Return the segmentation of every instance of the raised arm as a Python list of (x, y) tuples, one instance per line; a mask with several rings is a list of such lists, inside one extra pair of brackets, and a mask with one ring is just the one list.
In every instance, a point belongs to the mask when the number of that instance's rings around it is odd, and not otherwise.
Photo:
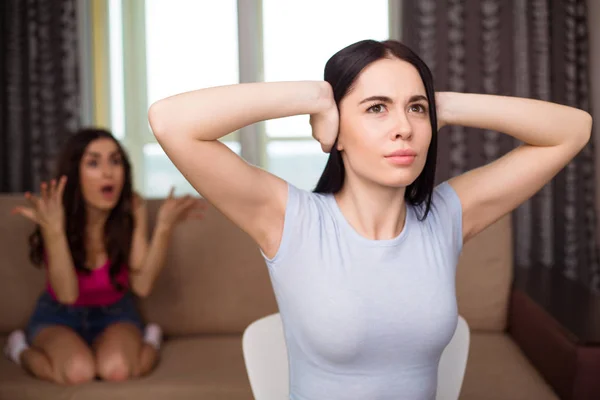
[(134, 203), (134, 216), (135, 224), (130, 259), (130, 267), (131, 271), (130, 280), (132, 289), (137, 296), (144, 297), (150, 294), (157, 278), (165, 264), (169, 244), (173, 230), (177, 224), (188, 218), (202, 219), (205, 204), (203, 200), (188, 196), (177, 198), (173, 196), (174, 189), (171, 189), (169, 196), (163, 203), (159, 210), (155, 227), (150, 241), (148, 241), (148, 219), (147, 208), (143, 199), (136, 195)]
[(281, 239), (287, 194), (287, 183), (262, 169), (248, 164), (217, 139), (246, 126), (264, 120), (303, 114), (337, 114), (330, 85), (325, 82), (279, 82), (274, 83), (253, 83), (209, 88), (181, 94), (161, 100), (151, 106), (149, 112), (149, 121), (155, 136), (171, 160), (198, 192), (255, 240), (267, 256), (273, 256), (277, 251)]
[(440, 119), (445, 124), (479, 128), (503, 132), (525, 143), (492, 163), (450, 179), (450, 183), (459, 196), (463, 210), (463, 237), (465, 241), (472, 237), (531, 197), (547, 183), (578, 154), (590, 139), (592, 119), (588, 113), (575, 108), (537, 100), (490, 95), (447, 93), (438, 93), (436, 99), (439, 103)]
[(65, 216), (62, 201), (64, 188), (66, 184), (66, 177), (62, 177), (57, 183), (54, 179), (48, 186), (44, 181), (41, 186), (41, 193), (39, 197), (26, 192), (26, 196), (32, 207), (17, 207), (12, 211), (29, 219), (38, 225), (43, 239), (45, 259), (49, 282), (60, 303), (71, 304), (77, 300), (79, 292), (77, 276), (67, 238), (65, 227)]

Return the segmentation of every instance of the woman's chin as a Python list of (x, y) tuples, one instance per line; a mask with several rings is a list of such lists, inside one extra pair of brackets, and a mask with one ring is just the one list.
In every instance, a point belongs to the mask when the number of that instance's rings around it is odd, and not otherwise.
[(94, 199), (94, 201), (88, 201), (87, 203), (88, 207), (90, 207), (99, 211), (106, 212), (110, 211), (115, 208), (116, 205), (118, 201), (118, 199)]
[(414, 183), (418, 176), (414, 174), (403, 174), (399, 176), (399, 174), (393, 174), (395, 175), (390, 175), (381, 180), (381, 176), (378, 180), (378, 183), (383, 186), (391, 188), (396, 188), (398, 189), (407, 187)]

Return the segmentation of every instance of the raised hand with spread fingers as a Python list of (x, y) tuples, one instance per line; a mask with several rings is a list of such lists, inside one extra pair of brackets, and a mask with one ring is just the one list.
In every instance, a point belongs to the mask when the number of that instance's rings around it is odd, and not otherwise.
[(39, 196), (26, 192), (25, 196), (31, 205), (30, 207), (24, 206), (19, 206), (13, 209), (13, 214), (19, 214), (38, 224), (44, 233), (60, 233), (64, 232), (65, 220), (65, 216), (63, 204), (63, 194), (67, 179), (64, 175), (58, 181), (52, 180), (49, 185), (45, 181), (41, 185), (41, 192)]

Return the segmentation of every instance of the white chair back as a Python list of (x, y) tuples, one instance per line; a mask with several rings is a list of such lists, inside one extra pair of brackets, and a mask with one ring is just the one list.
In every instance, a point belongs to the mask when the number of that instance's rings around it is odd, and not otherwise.
[[(279, 312), (262, 318), (250, 324), (244, 332), (242, 342), (245, 363), (254, 398), (258, 400), (289, 400), (289, 370), (287, 352), (282, 323)], [(438, 384), (436, 400), (458, 400), (465, 372), (470, 342), (470, 334), (468, 325), (464, 319), (459, 316), (455, 334), (443, 352), (438, 367)]]

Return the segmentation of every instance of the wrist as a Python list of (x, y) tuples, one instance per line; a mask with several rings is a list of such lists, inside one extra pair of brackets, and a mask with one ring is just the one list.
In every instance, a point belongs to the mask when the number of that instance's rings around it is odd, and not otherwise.
[(169, 222), (160, 220), (158, 220), (154, 229), (154, 235), (166, 236), (170, 235), (173, 229), (173, 224)]
[(452, 93), (448, 92), (436, 92), (435, 96), (436, 102), (436, 106), (438, 125), (438, 129), (446, 125), (451, 125), (453, 122), (453, 116), (451, 108), (451, 104), (452, 102), (450, 98)]
[(133, 219), (135, 226), (138, 226), (142, 224), (145, 224), (147, 220), (147, 214), (144, 209), (144, 211), (135, 211), (133, 214)]
[(66, 233), (64, 228), (59, 226), (60, 227), (40, 227), (40, 230), (42, 234), (44, 241), (49, 242), (59, 240), (65, 238), (66, 238)]
[(336, 107), (333, 91), (333, 89), (330, 84), (326, 81), (320, 81), (316, 83), (316, 91), (317, 95), (315, 104), (316, 104), (317, 111), (314, 113), (323, 113), (329, 110), (333, 107)]

